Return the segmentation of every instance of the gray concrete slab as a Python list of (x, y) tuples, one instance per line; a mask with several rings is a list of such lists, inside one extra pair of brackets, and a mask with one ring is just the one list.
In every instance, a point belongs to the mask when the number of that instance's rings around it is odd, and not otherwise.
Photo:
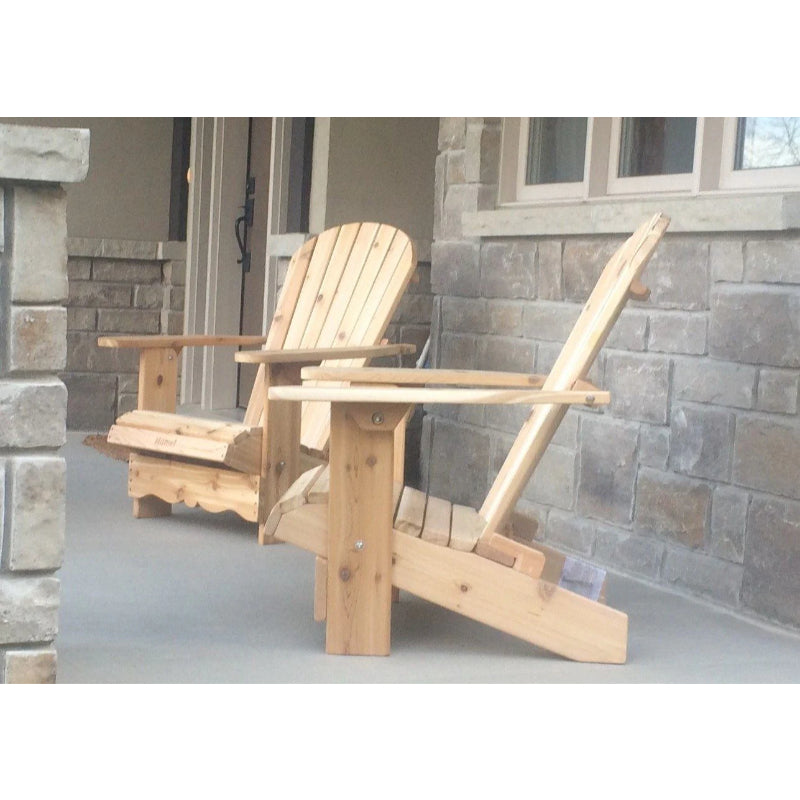
[(324, 654), (324, 625), (312, 621), (313, 556), (288, 545), (258, 547), (254, 527), (231, 514), (214, 514), (178, 506), (170, 519), (133, 520), (126, 492), (126, 464), (104, 456), (81, 443), (84, 435), (70, 432), (65, 450), (68, 477), (66, 557), (61, 571), (62, 597), (58, 646), (58, 683), (747, 683), (800, 682), (800, 635), (742, 618), (704, 602), (665, 591), (622, 576), (610, 576), (608, 602), (629, 614), (629, 661), (623, 666), (572, 663), (405, 593), (393, 609), (392, 654), (389, 658), (339, 657)]

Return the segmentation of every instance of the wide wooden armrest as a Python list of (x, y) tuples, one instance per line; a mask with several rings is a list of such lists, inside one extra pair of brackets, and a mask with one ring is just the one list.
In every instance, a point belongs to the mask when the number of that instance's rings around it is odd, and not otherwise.
[(197, 335), (176, 336), (162, 335), (151, 335), (147, 336), (104, 336), (98, 338), (97, 343), (101, 347), (146, 349), (153, 348), (164, 348), (179, 349), (192, 346), (246, 346), (262, 344), (266, 342), (266, 336), (233, 336)]
[(331, 387), (329, 386), (278, 386), (269, 388), (268, 396), (271, 400), (314, 401), (364, 403), (429, 404), (433, 403), (464, 404), (582, 404), (591, 406), (610, 403), (610, 393), (605, 391), (580, 391), (576, 390), (558, 391), (503, 389), (423, 388), (411, 387), (369, 386)]
[(241, 351), (234, 355), (236, 362), (261, 364), (284, 363), (300, 363), (315, 364), (325, 360), (338, 359), (367, 358), (374, 358), (415, 353), (416, 348), (413, 344), (401, 344), (323, 348), (316, 348), (276, 350), (263, 350)]
[[(387, 384), (398, 386), (433, 385), (473, 386), (540, 389), (544, 384), (548, 375), (473, 370), (439, 369), (421, 369), (366, 367), (359, 368), (328, 366), (303, 367), (301, 374), (302, 380)], [(585, 380), (579, 380), (570, 388), (597, 394), (602, 390)]]

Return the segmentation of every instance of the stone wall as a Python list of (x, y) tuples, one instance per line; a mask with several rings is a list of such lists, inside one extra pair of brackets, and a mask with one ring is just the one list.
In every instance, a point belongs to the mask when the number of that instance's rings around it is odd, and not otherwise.
[(74, 430), (106, 431), (118, 415), (136, 408), (138, 392), (138, 369), (139, 351), (127, 348), (103, 348), (96, 345), (99, 336), (146, 334), (182, 334), (185, 282), (185, 247), (184, 243), (81, 239), (69, 239), (68, 244), (69, 293), (67, 303), (67, 349), (66, 370), (61, 376), (68, 390), (67, 427)]
[[(668, 233), (644, 273), (644, 283), (653, 290), (649, 303), (629, 303), (588, 377), (612, 394), (611, 406), (600, 410), (571, 408), (521, 500), (517, 510), (539, 520), (542, 539), (620, 571), (784, 624), (800, 627), (800, 420), (797, 407), (800, 376), (800, 232), (717, 234)], [(625, 236), (471, 238), (462, 234), (461, 213), (496, 207), (501, 121), (450, 119), (441, 119), (436, 175), (435, 239), (432, 251), (435, 364), (442, 367), (548, 372), (601, 268)], [(430, 407), (424, 421), (423, 469), (433, 492), (476, 507), (481, 503), (528, 411), (501, 407)], [(424, 458), (432, 437), (431, 459)]]
[(56, 675), (56, 652), (53, 644), (58, 628), (59, 581), (55, 574), (63, 560), (65, 531), (65, 462), (59, 451), (65, 440), (67, 390), (56, 374), (65, 368), (67, 316), (63, 304), (67, 296), (66, 199), (60, 183), (83, 180), (88, 169), (88, 131), (53, 130), (0, 125), (0, 410), (0, 683), (54, 683)]

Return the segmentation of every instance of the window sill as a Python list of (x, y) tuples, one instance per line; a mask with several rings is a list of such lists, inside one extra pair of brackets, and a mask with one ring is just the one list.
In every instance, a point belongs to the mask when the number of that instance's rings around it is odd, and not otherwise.
[(571, 235), (631, 233), (647, 215), (662, 211), (671, 218), (670, 232), (709, 232), (776, 231), (800, 229), (800, 192), (744, 193), (712, 193), (691, 197), (664, 196), (645, 198), (605, 198), (587, 201), (562, 201), (533, 206), (525, 204), (508, 205), (497, 209), (463, 213), (462, 229), (465, 236), (478, 237)]

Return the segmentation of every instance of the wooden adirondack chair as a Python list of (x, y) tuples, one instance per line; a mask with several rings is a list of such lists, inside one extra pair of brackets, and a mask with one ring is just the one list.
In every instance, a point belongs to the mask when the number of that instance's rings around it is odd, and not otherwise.
[[(609, 395), (586, 382), (587, 373), (628, 298), (646, 299), (649, 293), (637, 279), (670, 221), (658, 213), (632, 235), (607, 264), (549, 375), (545, 376), (446, 370), (417, 371), (367, 368), (358, 374), (348, 369), (303, 369), (303, 379), (359, 382), (349, 388), (310, 386), (272, 388), (268, 392), (275, 402), (324, 399), (332, 403), (330, 465), (309, 470), (286, 492), (265, 523), (269, 533), (317, 554), (316, 619), (327, 618), (326, 650), (331, 653), (388, 654), (392, 585), (574, 660), (623, 663), (627, 652), (627, 616), (603, 604), (605, 572), (546, 548), (523, 544), (507, 536), (514, 506), (571, 403), (597, 405), (610, 402)], [(392, 427), (412, 403), (530, 403), (534, 406), (479, 511), (428, 496), (409, 487), (393, 486), (391, 466)], [(420, 388), (420, 383), (482, 386), (478, 389)]]
[[(386, 224), (354, 223), (326, 230), (300, 247), (291, 260), (267, 337), (178, 336), (104, 337), (97, 342), (100, 346), (141, 348), (138, 409), (120, 416), (109, 432), (107, 441), (133, 449), (129, 462), (129, 495), (134, 498), (134, 517), (169, 515), (172, 503), (182, 502), (214, 512), (232, 510), (247, 520), (263, 524), (270, 509), (300, 473), (301, 449), (318, 460), (326, 458), (330, 411), (327, 403), (307, 403), (301, 418), (288, 419), (279, 405), (273, 408), (266, 399), (269, 386), (299, 383), (301, 367), (330, 360), (358, 368), (371, 358), (415, 352), (413, 345), (379, 343), (416, 268), (414, 246), (406, 234)], [(242, 423), (175, 415), (178, 355), (184, 346), (263, 345), (261, 364)], [(246, 361), (250, 351), (241, 351), (239, 360)]]

